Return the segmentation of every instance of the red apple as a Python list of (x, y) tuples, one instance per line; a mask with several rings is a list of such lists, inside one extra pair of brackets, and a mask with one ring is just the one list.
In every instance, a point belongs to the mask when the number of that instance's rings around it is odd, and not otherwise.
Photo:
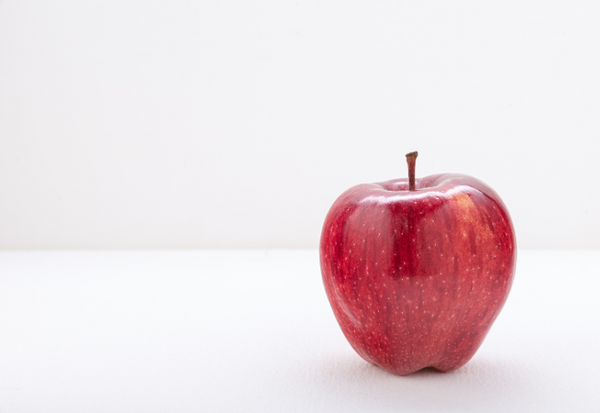
[(513, 226), (507, 210), (497, 193), (481, 181), (465, 175), (441, 174), (414, 180), (414, 168), (417, 152), (406, 155), (409, 165), (409, 178), (356, 186), (346, 191), (335, 201), (325, 220), (320, 243), (320, 261), (325, 289), (336, 318), (345, 336), (358, 354), (364, 359), (396, 374), (406, 375), (429, 366), (441, 371), (455, 370), (469, 361), (476, 352), (505, 303), (513, 281), (516, 261), (516, 243)]

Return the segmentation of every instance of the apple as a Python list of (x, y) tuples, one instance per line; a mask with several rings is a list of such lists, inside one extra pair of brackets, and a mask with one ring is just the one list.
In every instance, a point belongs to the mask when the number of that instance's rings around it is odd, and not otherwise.
[(446, 372), (458, 369), (470, 360), (480, 346), (506, 301), (513, 281), (516, 262), (516, 241), (509, 213), (497, 193), (481, 181), (469, 176), (457, 174), (438, 174), (415, 180), (414, 174), (417, 151), (407, 154), (409, 178), (356, 186), (343, 193), (334, 203), (325, 219), (320, 242), (320, 262), (325, 290), (337, 321), (350, 344), (363, 359), (398, 375), (406, 375), (427, 367)]

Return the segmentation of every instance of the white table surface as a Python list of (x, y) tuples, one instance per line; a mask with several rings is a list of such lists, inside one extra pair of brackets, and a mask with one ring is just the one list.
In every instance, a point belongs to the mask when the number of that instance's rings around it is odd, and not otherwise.
[(520, 250), (514, 287), (504, 309), (478, 353), (464, 368), (452, 373), (424, 371), (405, 377), (397, 377), (363, 361), (349, 346), (336, 323), (322, 287), (317, 250), (191, 251), (98, 251), (0, 252), (0, 412), (213, 412), (220, 411), (269, 412), (440, 411), (463, 412), (501, 411), (506, 412), (600, 412), (600, 251)]

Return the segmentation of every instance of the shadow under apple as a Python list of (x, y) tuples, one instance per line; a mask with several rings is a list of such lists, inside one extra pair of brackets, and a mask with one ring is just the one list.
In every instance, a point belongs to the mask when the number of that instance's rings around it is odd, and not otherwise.
[(305, 370), (297, 374), (295, 378), (304, 382), (300, 387), (307, 391), (302, 397), (311, 399), (316, 411), (338, 408), (342, 411), (458, 411), (462, 412), (477, 411), (506, 411), (513, 407), (531, 402), (534, 391), (532, 384), (534, 378), (528, 379), (532, 373), (522, 366), (513, 364), (508, 360), (488, 358), (484, 355), (476, 356), (465, 366), (454, 372), (443, 373), (429, 367), (407, 376), (397, 376), (363, 360), (349, 350), (327, 356), (323, 354), (307, 363)]

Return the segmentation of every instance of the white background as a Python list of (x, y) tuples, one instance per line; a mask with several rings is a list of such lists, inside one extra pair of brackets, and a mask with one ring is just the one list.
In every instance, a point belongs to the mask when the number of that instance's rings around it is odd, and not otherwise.
[(499, 192), (513, 216), (520, 247), (600, 247), (597, 179), (600, 175), (600, 3), (592, 1), (412, 2), (384, 1), (201, 1), (31, 1), (1, 0), (0, 11), (0, 248), (43, 248), (316, 247), (325, 213), (338, 195), (352, 185), (406, 176), (404, 153), (418, 149), (417, 175), (459, 171), (482, 179)]

